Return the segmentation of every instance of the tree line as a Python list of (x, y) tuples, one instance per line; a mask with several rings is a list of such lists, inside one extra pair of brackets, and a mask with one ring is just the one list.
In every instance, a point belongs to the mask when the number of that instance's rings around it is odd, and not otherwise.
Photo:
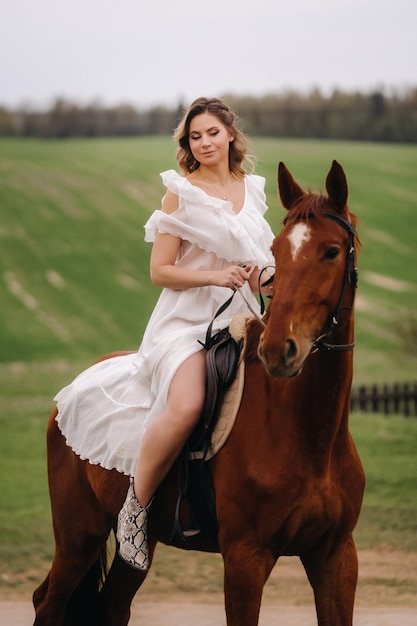
[[(253, 136), (338, 139), (369, 141), (417, 143), (417, 86), (401, 93), (385, 94), (382, 90), (369, 93), (335, 91), (326, 97), (317, 89), (305, 95), (293, 92), (257, 97), (227, 95), (223, 97), (239, 116), (243, 130)], [(58, 98), (47, 111), (36, 111), (29, 106), (12, 109), (0, 106), (0, 136), (48, 138), (162, 135), (171, 134), (183, 112), (183, 104), (174, 107), (154, 106), (147, 109), (141, 109), (129, 104), (106, 107), (97, 102), (82, 106), (70, 100)]]

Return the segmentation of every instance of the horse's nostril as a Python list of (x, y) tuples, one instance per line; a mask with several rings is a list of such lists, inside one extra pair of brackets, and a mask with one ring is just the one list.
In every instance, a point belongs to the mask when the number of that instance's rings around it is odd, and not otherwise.
[(286, 342), (285, 359), (286, 363), (287, 363), (292, 360), (296, 357), (298, 352), (297, 347), (295, 341), (291, 339), (287, 339)]

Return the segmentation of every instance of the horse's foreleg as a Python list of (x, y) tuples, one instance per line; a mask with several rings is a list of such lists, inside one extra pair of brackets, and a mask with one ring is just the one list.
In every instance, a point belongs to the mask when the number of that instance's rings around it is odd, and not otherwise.
[(49, 585), (49, 580), (50, 574), (49, 572), (45, 579), (35, 590), (33, 594), (33, 604), (36, 612), (37, 609), (43, 601), (47, 593)]
[[(148, 572), (135, 569), (126, 563), (116, 552), (112, 565), (106, 577), (106, 579), (100, 594), (99, 602), (100, 626), (126, 626), (129, 622), (131, 611), (131, 603), (137, 591), (145, 580)], [(152, 562), (156, 542), (149, 538), (149, 551), (150, 565)]]
[(318, 626), (352, 626), (354, 601), (358, 571), (358, 563), (355, 545), (352, 536), (326, 561), (318, 550), (314, 554), (303, 555), (301, 559), (314, 592), (318, 621)]
[(269, 551), (263, 551), (257, 546), (242, 542), (231, 545), (223, 552), (224, 566), (224, 581), (225, 605), (227, 620), (227, 626), (254, 626), (258, 625), (263, 589), (276, 560)]

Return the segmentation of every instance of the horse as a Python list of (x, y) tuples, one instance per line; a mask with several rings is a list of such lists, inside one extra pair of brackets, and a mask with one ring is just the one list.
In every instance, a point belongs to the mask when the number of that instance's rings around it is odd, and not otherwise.
[[(262, 318), (249, 320), (246, 331), (244, 392), (233, 428), (224, 446), (207, 464), (214, 491), (218, 531), (216, 538), (202, 523), (201, 532), (182, 546), (187, 549), (222, 553), (224, 568), (224, 597), (227, 626), (257, 626), (263, 588), (279, 556), (299, 556), (313, 590), (318, 626), (351, 626), (358, 569), (357, 552), (352, 534), (360, 513), (365, 482), (363, 469), (348, 426), (353, 363), (354, 330), (353, 309), (357, 278), (356, 259), (359, 243), (355, 228), (357, 220), (347, 207), (348, 187), (342, 166), (334, 160), (326, 177), (326, 194), (305, 192), (282, 162), (278, 168), (278, 188), (283, 207), (288, 210), (282, 228), (271, 246), (276, 263), (271, 302)], [(114, 470), (110, 471), (81, 459), (68, 447), (57, 425), (55, 410), (48, 423), (47, 444), (49, 485), (56, 549), (49, 575), (34, 592), (35, 626), (87, 625), (124, 626), (129, 623), (132, 599), (148, 574), (128, 566), (116, 552), (110, 567), (102, 571), (106, 544), (126, 494), (129, 478)], [(151, 563), (157, 541), (169, 544), (178, 494), (177, 471), (173, 468), (158, 489), (151, 508), (148, 533)]]

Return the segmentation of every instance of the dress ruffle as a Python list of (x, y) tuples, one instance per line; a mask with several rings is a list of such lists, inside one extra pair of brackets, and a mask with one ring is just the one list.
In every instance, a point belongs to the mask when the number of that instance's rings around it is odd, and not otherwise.
[[(266, 246), (270, 245), (270, 229), (263, 217), (267, 207), (265, 203), (266, 198), (263, 190), (265, 179), (255, 175), (245, 177), (245, 200), (240, 213), (235, 213), (231, 202), (207, 195), (204, 191), (193, 185), (184, 177), (172, 170), (160, 174), (165, 186), (179, 197), (179, 209), (172, 214), (166, 214), (160, 210), (156, 210), (145, 225), (145, 241), (154, 242), (157, 232), (171, 234), (198, 246), (202, 249), (232, 263), (247, 262), (261, 267), (271, 261), (264, 251)], [(213, 238), (214, 228), (217, 234)]]

